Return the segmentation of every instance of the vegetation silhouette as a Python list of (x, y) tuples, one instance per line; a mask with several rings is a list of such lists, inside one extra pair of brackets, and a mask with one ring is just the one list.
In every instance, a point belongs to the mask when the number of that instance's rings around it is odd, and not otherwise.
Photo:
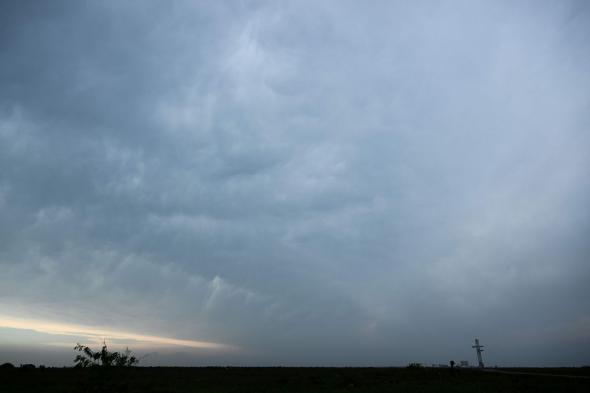
[(124, 353), (107, 351), (108, 349), (105, 341), (101, 350), (96, 352), (87, 346), (81, 345), (79, 342), (73, 349), (80, 352), (74, 359), (75, 367), (81, 368), (94, 367), (131, 367), (136, 365), (140, 362), (135, 356), (131, 356), (131, 352), (127, 347)]

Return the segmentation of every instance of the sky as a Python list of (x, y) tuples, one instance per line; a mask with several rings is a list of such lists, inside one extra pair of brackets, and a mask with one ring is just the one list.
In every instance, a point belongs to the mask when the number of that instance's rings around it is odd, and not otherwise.
[(146, 365), (402, 366), (414, 361), (427, 364), (476, 359), (472, 341), (477, 337), (485, 347), (484, 362), (489, 365), (569, 366), (590, 365), (590, 4), (584, 1), (91, 1), (0, 1), (0, 362), (72, 365), (74, 344), (129, 346)]

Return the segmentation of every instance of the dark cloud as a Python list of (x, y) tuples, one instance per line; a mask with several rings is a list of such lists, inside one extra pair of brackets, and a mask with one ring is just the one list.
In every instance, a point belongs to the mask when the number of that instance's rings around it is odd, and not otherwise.
[[(4, 2), (0, 14), (0, 312), (9, 315), (119, 329), (169, 337), (225, 343), (241, 348), (241, 353), (217, 360), (239, 364), (402, 364), (409, 361), (446, 362), (449, 357), (472, 358), (470, 342), (477, 335), (488, 345), (490, 361), (505, 364), (581, 364), (590, 361), (580, 347), (588, 348), (590, 253), (586, 238), (590, 229), (588, 140), (590, 75), (588, 71), (588, 8), (580, 2), (462, 3), (289, 4), (263, 3), (212, 3), (54, 2)], [(153, 357), (153, 364), (207, 362), (205, 355), (168, 353)]]

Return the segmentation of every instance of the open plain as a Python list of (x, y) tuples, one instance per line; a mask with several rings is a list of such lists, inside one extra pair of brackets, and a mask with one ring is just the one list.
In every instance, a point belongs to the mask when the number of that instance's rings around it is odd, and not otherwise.
[[(590, 392), (590, 368), (556, 369), (509, 369), (482, 371), (475, 369), (456, 370), (431, 368), (414, 369), (394, 368), (242, 368), (235, 367), (165, 368), (136, 367), (138, 368), (83, 369), (67, 368), (25, 369), (0, 370), (1, 392), (6, 393), (49, 392), (216, 392), (378, 392), (556, 392)], [(554, 375), (568, 375), (563, 377)]]

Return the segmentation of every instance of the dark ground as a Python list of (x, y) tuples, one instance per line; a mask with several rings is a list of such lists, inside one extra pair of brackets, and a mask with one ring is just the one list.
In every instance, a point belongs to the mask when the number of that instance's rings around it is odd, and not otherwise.
[(506, 371), (536, 373), (573, 375), (579, 377), (574, 378), (539, 375), (507, 374), (474, 370), (382, 368), (148, 368), (90, 369), (54, 368), (25, 370), (21, 369), (0, 370), (0, 393), (51, 392), (262, 392), (536, 392), (590, 392), (590, 368), (555, 369), (505, 369)]

